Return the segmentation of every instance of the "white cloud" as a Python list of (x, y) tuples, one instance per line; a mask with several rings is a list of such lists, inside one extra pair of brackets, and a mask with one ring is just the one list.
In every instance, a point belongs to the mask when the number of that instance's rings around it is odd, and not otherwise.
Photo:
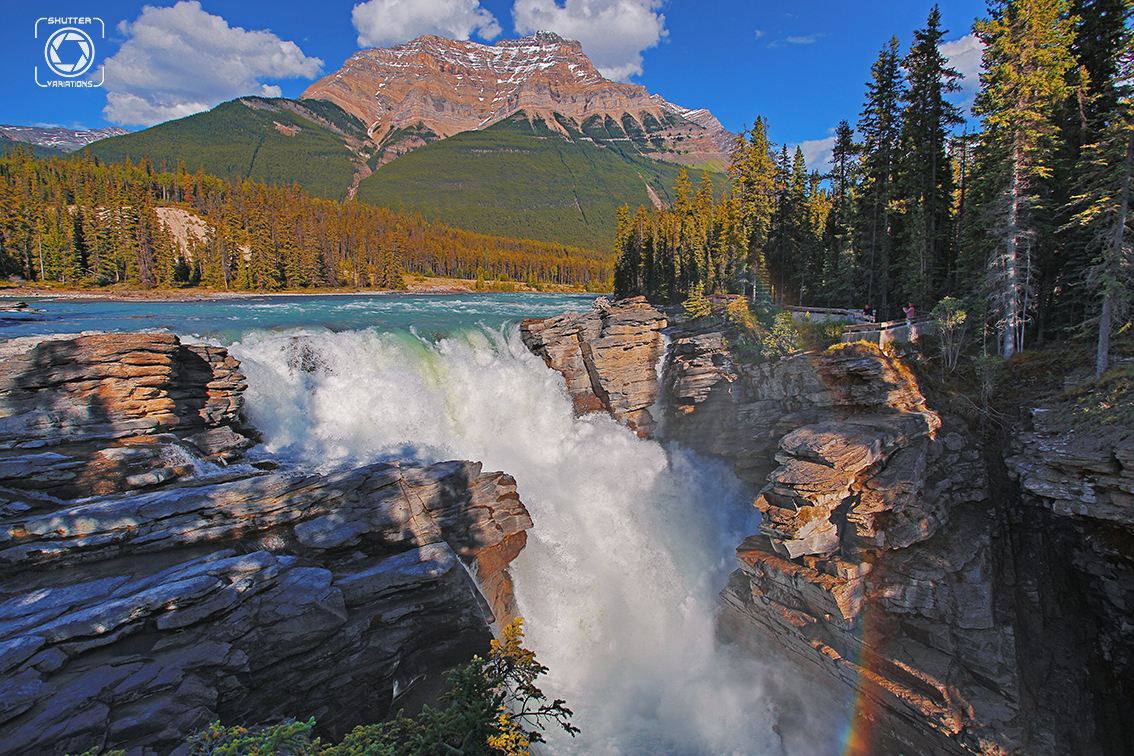
[(223, 18), (206, 13), (195, 0), (164, 8), (144, 6), (136, 21), (119, 23), (118, 31), (128, 39), (115, 55), (105, 61), (105, 88), (108, 93), (103, 115), (113, 123), (146, 126), (204, 111), (223, 101), (243, 95), (281, 96), (280, 87), (258, 83), (260, 78), (315, 78), (324, 64), (320, 59), (305, 56), (297, 45), (266, 31), (247, 31), (239, 27), (230, 27)]
[(359, 31), (358, 44), (363, 47), (382, 47), (405, 42), (425, 34), (431, 34), (453, 39), (468, 40), (473, 33), (485, 40), (491, 40), (500, 34), (502, 30), (495, 17), (476, 0), (369, 0), (354, 6), (352, 14), (353, 25)]
[(817, 170), (822, 174), (828, 173), (831, 168), (831, 158), (836, 138), (832, 136), (825, 139), (817, 140), (805, 140), (798, 145), (802, 150), (808, 171)]
[(605, 77), (618, 81), (628, 81), (631, 76), (642, 73), (642, 51), (655, 46), (667, 33), (664, 15), (657, 12), (662, 4), (661, 0), (564, 0), (562, 7), (554, 0), (516, 0), (513, 9), (514, 27), (519, 34), (527, 34), (542, 30), (552, 31), (565, 38), (579, 41), (585, 53)]
[(963, 76), (961, 83), (962, 88), (960, 92), (955, 94), (954, 99), (966, 109), (971, 107), (980, 85), (979, 76), (981, 71), (982, 57), (984, 45), (976, 36), (969, 34), (957, 40), (945, 42), (939, 45), (940, 52), (948, 59), (948, 65)]
[(770, 49), (780, 49), (790, 45), (807, 45), (814, 44), (820, 39), (827, 35), (823, 34), (811, 34), (809, 35), (793, 35), (775, 39), (767, 43), (766, 47)]

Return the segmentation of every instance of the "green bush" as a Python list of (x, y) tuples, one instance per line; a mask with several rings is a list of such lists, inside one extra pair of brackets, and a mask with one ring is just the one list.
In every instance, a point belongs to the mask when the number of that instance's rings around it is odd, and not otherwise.
[(187, 742), (191, 745), (190, 756), (318, 756), (317, 743), (310, 742), (310, 733), (316, 722), (313, 718), (305, 722), (288, 722), (270, 727), (250, 729), (239, 726), (224, 727), (218, 722), (214, 722), (200, 732), (190, 737)]
[(845, 321), (826, 319), (816, 321), (805, 315), (802, 321), (795, 324), (799, 340), (807, 349), (821, 350), (826, 349), (833, 344), (841, 341), (843, 330), (845, 325)]
[(781, 312), (776, 315), (772, 328), (761, 340), (761, 351), (765, 359), (771, 360), (783, 358), (799, 350), (800, 346), (794, 322), (789, 312)]
[(931, 315), (936, 321), (938, 342), (940, 347), (943, 369), (952, 372), (956, 369), (959, 358), (968, 343), (967, 325), (967, 314), (961, 301), (951, 297), (945, 297), (933, 308)]

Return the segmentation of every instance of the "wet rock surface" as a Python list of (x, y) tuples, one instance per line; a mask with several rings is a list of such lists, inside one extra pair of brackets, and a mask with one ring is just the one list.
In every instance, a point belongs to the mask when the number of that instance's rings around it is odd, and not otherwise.
[[(436, 697), (447, 669), (488, 648), (491, 621), (513, 613), (507, 566), (523, 547), (531, 521), (507, 474), (483, 472), (478, 462), (455, 461), (426, 466), (382, 463), (327, 474), (258, 470), (239, 459), (254, 433), (241, 418), (243, 383), (234, 359), (215, 347), (184, 346), (166, 334), (118, 334), (4, 346), (4, 455), (0, 468), (0, 754), (62, 754), (99, 746), (125, 748), (130, 755), (175, 753), (186, 736), (213, 720), (251, 724), (314, 716), (327, 735), (338, 738), (356, 724), (378, 721), (401, 706), (411, 710)], [(168, 463), (171, 448), (183, 465)]]

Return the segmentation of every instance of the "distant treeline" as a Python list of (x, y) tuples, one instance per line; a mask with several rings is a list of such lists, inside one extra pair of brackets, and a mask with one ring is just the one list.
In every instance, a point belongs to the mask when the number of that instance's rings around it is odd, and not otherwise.
[(884, 317), (897, 317), (907, 301), (926, 312), (947, 295), (962, 301), (993, 349), (1008, 357), (1027, 342), (1098, 327), (1101, 346), (1110, 327), (1125, 324), (1134, 285), (1130, 201), (1134, 162), (1134, 33), (1130, 28), (1133, 0), (989, 0), (988, 18), (977, 22), (972, 31), (984, 45), (981, 84), (973, 112), (982, 119), (979, 132), (954, 134), (963, 114), (947, 97), (959, 89), (960, 74), (949, 66), (939, 47), (946, 32), (935, 6), (903, 56), (896, 36), (884, 47), (872, 68), (857, 129), (845, 120), (836, 129), (830, 174), (806, 173), (802, 154), (769, 144), (766, 122), (760, 119), (735, 144), (727, 191), (718, 199), (705, 187), (692, 197), (687, 184), (669, 210), (621, 214), (614, 288), (619, 295), (642, 293), (661, 300), (682, 300), (697, 292), (738, 291), (746, 279), (781, 303), (839, 307), (872, 305)]
[[(402, 273), (576, 285), (608, 281), (611, 255), (544, 243), (499, 238), (426, 223), (419, 214), (405, 214), (356, 202), (342, 202), (313, 198), (297, 186), (273, 187), (249, 181), (237, 184), (198, 172), (158, 170), (146, 159), (138, 163), (106, 164), (84, 152), (39, 160), (21, 147), (0, 155), (0, 274), (32, 281), (54, 282), (71, 286), (123, 284), (144, 288), (202, 284), (218, 289), (273, 290), (318, 287), (400, 287)], [(208, 225), (207, 234), (183, 250), (160, 220), (155, 207), (178, 207), (200, 216)]]

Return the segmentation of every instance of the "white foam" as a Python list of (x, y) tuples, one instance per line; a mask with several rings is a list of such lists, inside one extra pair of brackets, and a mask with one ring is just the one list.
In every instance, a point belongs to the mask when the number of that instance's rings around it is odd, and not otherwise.
[(830, 753), (785, 749), (772, 727), (776, 715), (765, 685), (772, 673), (762, 664), (716, 642), (717, 593), (734, 567), (734, 546), (753, 529), (751, 491), (737, 482), (729, 469), (683, 450), (640, 439), (602, 414), (575, 418), (561, 378), (525, 349), (514, 326), (500, 331), (475, 330), (433, 344), (408, 334), (367, 332), (259, 334), (231, 347), (249, 379), (248, 405), (269, 451), (310, 467), (327, 467), (389, 457), (435, 460), (465, 458), (512, 474), (534, 521), (527, 547), (513, 565), (518, 602), (526, 623), (526, 643), (552, 672), (542, 686), (549, 697), (566, 699), (583, 734), (574, 739), (551, 731), (544, 753), (601, 755)]

